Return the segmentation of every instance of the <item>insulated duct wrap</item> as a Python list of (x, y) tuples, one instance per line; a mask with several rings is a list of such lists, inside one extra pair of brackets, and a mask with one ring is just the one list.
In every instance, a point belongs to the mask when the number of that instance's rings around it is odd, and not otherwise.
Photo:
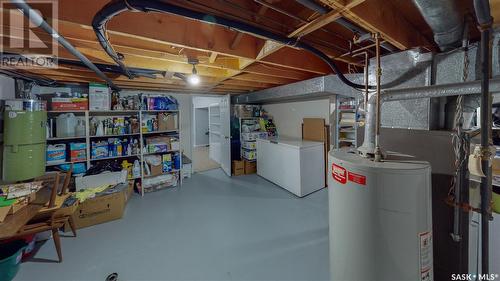
[(500, 75), (500, 33), (498, 29), (493, 35), (492, 50), (492, 75), (493, 77), (498, 76)]
[(449, 50), (459, 46), (462, 38), (463, 28), (464, 26), (462, 17), (459, 12), (454, 0), (412, 0), (417, 7), (427, 23), (431, 28), (434, 34), (434, 39), (442, 51)]
[[(427, 86), (431, 84), (432, 61), (432, 53), (422, 53), (417, 49), (398, 53), (382, 57), (381, 61), (382, 65), (382, 74), (381, 81), (382, 89), (394, 89), (407, 88), (421, 86)], [(385, 127), (398, 128), (424, 129), (428, 130), (434, 127), (436, 117), (433, 108), (435, 106), (430, 99), (419, 99), (417, 100), (386, 102), (381, 106), (381, 126)], [(370, 83), (375, 83), (375, 61), (371, 60), (369, 70), (369, 79)]]
[[(430, 53), (422, 53), (418, 49), (406, 51), (382, 57), (382, 86), (383, 90), (382, 121), (383, 127), (426, 130), (443, 127), (445, 121), (440, 119), (444, 113), (444, 108), (437, 106), (446, 104), (448, 96), (455, 96), (460, 94), (469, 95), (465, 99), (465, 106), (476, 106), (478, 102), (479, 86), (478, 61), (478, 49), (477, 44), (471, 44), (468, 52), (469, 62), (468, 81), (476, 81), (471, 83), (462, 84), (464, 61), (464, 51), (460, 50), (450, 53), (439, 54), (434, 56)], [(332, 95), (342, 95), (362, 98), (363, 92), (348, 87), (344, 84), (334, 75), (328, 75), (290, 84), (232, 97), (232, 103), (250, 103), (259, 104), (321, 98)], [(500, 92), (500, 83), (495, 78), (500, 75), (500, 32), (493, 35), (492, 59), (493, 79), (490, 86), (491, 92), (496, 93)], [(363, 74), (348, 74), (347, 76), (351, 81), (363, 84)], [(370, 73), (370, 83), (376, 81), (372, 67)], [(424, 95), (431, 98), (419, 98)], [(434, 84), (438, 86), (425, 87)]]

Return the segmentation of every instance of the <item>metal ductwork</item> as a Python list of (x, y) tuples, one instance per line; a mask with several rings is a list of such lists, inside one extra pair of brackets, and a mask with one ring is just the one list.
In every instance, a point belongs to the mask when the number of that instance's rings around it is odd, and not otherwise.
[(434, 40), (442, 51), (446, 51), (460, 46), (461, 41), (463, 34), (464, 23), (462, 15), (460, 15), (455, 0), (413, 0), (414, 3), (418, 8), (427, 23), (431, 28), (434, 34)]
[[(396, 101), (431, 98), (445, 97), (465, 95), (477, 95), (481, 94), (481, 86), (482, 82), (479, 80), (467, 82), (447, 84), (397, 89), (389, 89), (382, 92), (381, 99), (381, 103)], [(364, 154), (373, 154), (375, 147), (375, 125), (373, 114), (367, 114), (366, 119), (364, 135), (364, 143), (358, 150)], [(499, 78), (489, 80), (490, 91), (496, 93), (500, 92), (500, 78)], [(375, 95), (371, 95), (368, 101), (368, 113), (375, 108)]]

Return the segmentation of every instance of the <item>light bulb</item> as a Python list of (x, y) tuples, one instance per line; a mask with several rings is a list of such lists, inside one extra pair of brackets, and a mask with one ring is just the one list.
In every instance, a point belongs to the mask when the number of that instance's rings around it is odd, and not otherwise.
[(196, 74), (191, 74), (193, 75), (189, 75), (187, 79), (189, 84), (194, 85), (198, 85), (200, 82), (200, 77)]

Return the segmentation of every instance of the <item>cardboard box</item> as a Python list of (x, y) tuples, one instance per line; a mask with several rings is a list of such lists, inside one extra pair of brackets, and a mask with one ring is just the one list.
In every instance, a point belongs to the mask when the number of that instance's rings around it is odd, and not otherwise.
[(70, 160), (73, 162), (81, 161), (85, 161), (86, 159), (86, 143), (70, 143)]
[(107, 195), (95, 197), (96, 198), (89, 199), (79, 204), (72, 216), (76, 227), (78, 229), (114, 220), (122, 218), (127, 202), (133, 191), (133, 183), (125, 183), (129, 186), (121, 191)]
[(163, 166), (163, 165), (159, 164), (161, 165), (151, 165), (150, 163), (149, 167), (150, 165), (151, 176), (157, 176), (162, 174)]
[[(23, 209), (28, 206), (28, 203), (25, 202), (23, 203), (14, 204), (9, 206), (0, 207), (0, 222), (3, 222), (8, 215), (11, 215)], [(30, 195), (30, 198), (34, 198), (34, 194), (36, 193), (33, 193), (33, 195)], [(28, 199), (29, 201), (30, 202), (34, 200), (35, 199)]]
[(110, 110), (111, 108), (111, 95), (110, 90), (108, 86), (104, 84), (94, 83), (89, 83), (89, 110)]
[(147, 144), (164, 143), (169, 143), (170, 141), (170, 137), (164, 136), (157, 136), (153, 137), (149, 137), (145, 138), (146, 145)]
[(244, 173), (247, 174), (252, 174), (256, 173), (257, 170), (256, 161), (250, 161), (244, 160)]
[(158, 116), (158, 129), (159, 131), (174, 130), (176, 129), (176, 121), (175, 114), (167, 113), (159, 113)]
[(10, 206), (6, 206), (4, 207), (0, 207), (0, 223), (4, 221), (8, 214), (9, 215), (11, 212), (12, 207)]
[(78, 191), (82, 189), (93, 188), (98, 187), (104, 185), (113, 185), (126, 182), (128, 174), (127, 170), (123, 170), (119, 172), (105, 172), (100, 174), (88, 176), (80, 177), (75, 177), (75, 182), (76, 190)]
[(70, 111), (68, 110), (81, 111), (88, 110), (89, 104), (89, 102), (87, 98), (61, 98), (55, 97), (51, 99), (50, 107), (52, 111)]
[(235, 160), (233, 160), (232, 163), (232, 172), (234, 176), (244, 175), (244, 165), (243, 161)]
[(245, 160), (255, 160), (257, 157), (257, 151), (255, 150), (249, 150), (243, 149), (241, 155)]

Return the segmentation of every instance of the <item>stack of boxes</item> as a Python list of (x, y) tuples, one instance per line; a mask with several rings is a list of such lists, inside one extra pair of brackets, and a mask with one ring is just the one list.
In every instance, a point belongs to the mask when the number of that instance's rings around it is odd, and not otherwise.
[(241, 160), (233, 160), (232, 165), (232, 175), (234, 176), (238, 176), (246, 174), (255, 174), (257, 171), (256, 167), (256, 163), (255, 161)]

